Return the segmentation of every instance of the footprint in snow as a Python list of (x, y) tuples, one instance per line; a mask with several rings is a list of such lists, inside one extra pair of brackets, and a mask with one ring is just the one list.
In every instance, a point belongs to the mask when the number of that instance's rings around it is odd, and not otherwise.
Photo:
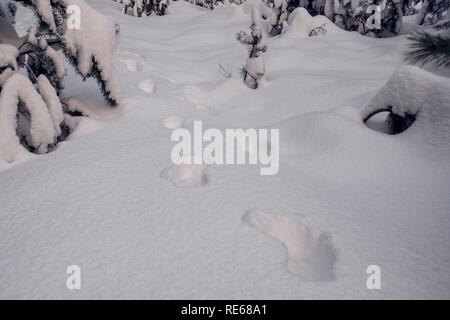
[(336, 254), (332, 244), (332, 238), (330, 234), (300, 224), (292, 218), (274, 215), (262, 211), (254, 208), (248, 210), (243, 217), (243, 221), (250, 226), (276, 238), (286, 246), (288, 253), (287, 267), (290, 272), (302, 278), (314, 281), (330, 281), (334, 280), (334, 266), (336, 259)]
[(127, 67), (129, 71), (134, 72), (140, 72), (142, 69), (142, 67), (139, 61), (134, 59), (122, 59), (121, 62), (125, 64)]
[(208, 166), (201, 164), (182, 164), (178, 165), (175, 165), (166, 169), (161, 172), (161, 178), (167, 179), (179, 187), (189, 188), (202, 186), (208, 184), (208, 176), (206, 170)]
[(168, 128), (169, 129), (177, 129), (182, 127), (184, 120), (184, 118), (175, 116), (169, 116), (164, 119), (163, 122), (164, 127)]
[(190, 102), (195, 105), (195, 107), (199, 110), (206, 112), (211, 112), (214, 106), (214, 103), (209, 95), (205, 92), (199, 87), (194, 85), (188, 85), (183, 88), (183, 93), (185, 98)]
[(155, 92), (156, 88), (156, 81), (149, 79), (144, 79), (146, 80), (142, 80), (138, 85), (139, 88), (145, 92), (151, 94)]

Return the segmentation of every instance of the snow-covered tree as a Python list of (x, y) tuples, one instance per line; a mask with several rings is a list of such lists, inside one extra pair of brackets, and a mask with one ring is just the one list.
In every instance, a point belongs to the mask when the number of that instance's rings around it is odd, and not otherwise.
[(123, 11), (126, 15), (128, 13), (128, 9), (131, 9), (134, 16), (139, 17), (143, 16), (156, 15), (160, 16), (164, 15), (169, 14), (168, 7), (172, 0), (113, 0), (123, 4)]
[(287, 8), (287, 4), (286, 0), (274, 0), (273, 3), (273, 9), (272, 14), (270, 18), (270, 33), (272, 36), (276, 36), (282, 32), (283, 28), (286, 23), (288, 15)]
[(287, 1), (287, 5), (288, 11), (289, 13), (295, 10), (296, 8), (301, 7), (305, 8), (310, 14), (314, 16), (315, 15), (324, 13), (323, 12), (323, 7), (321, 10), (321, 6), (323, 6), (324, 2), (324, 0), (289, 0)]
[(405, 16), (413, 15), (417, 13), (416, 7), (421, 0), (402, 0), (401, 2), (403, 14)]
[(232, 3), (237, 5), (241, 5), (245, 0), (184, 0), (186, 1), (192, 4), (193, 4), (212, 10), (219, 6), (226, 5)]
[(390, 33), (394, 35), (400, 33), (402, 26), (403, 11), (402, 6), (402, 0), (387, 0), (385, 9), (382, 11), (381, 24), (382, 29), (385, 34), (389, 34)]
[(417, 17), (417, 24), (434, 24), (443, 19), (450, 18), (449, 14), (450, 4), (450, 0), (424, 0), (421, 8)]
[[(0, 157), (12, 162), (21, 144), (32, 152), (43, 153), (50, 151), (58, 142), (65, 139), (70, 132), (70, 107), (63, 102), (59, 96), (63, 88), (63, 79), (65, 74), (64, 55), (83, 79), (91, 77), (96, 79), (105, 98), (112, 107), (119, 104), (119, 87), (112, 63), (112, 53), (119, 28), (107, 18), (90, 7), (82, 0), (0, 0)], [(14, 28), (15, 2), (32, 9), (38, 20), (38, 25), (30, 28), (26, 36), (20, 38)], [(26, 70), (27, 77), (20, 69)]]
[(353, 31), (357, 29), (358, 23), (357, 17), (354, 16), (354, 11), (356, 7), (354, 3), (352, 7), (352, 0), (326, 0), (324, 7), (324, 14), (339, 27), (346, 30)]
[(251, 88), (255, 89), (259, 87), (260, 82), (263, 77), (265, 72), (265, 68), (263, 56), (263, 53), (267, 51), (267, 46), (261, 44), (262, 36), (262, 30), (260, 18), (260, 14), (257, 8), (253, 8), (250, 29), (251, 30), (250, 34), (243, 31), (237, 33), (236, 37), (239, 42), (247, 46), (249, 55), (246, 65), (242, 67), (241, 72), (245, 83)]
[[(362, 34), (374, 37), (382, 37), (395, 35), (399, 33), (402, 27), (402, 18), (404, 15), (414, 13), (414, 6), (418, 0), (326, 0), (324, 7), (324, 14), (338, 26), (349, 31), (357, 31)], [(378, 27), (374, 28), (369, 22), (373, 22), (378, 13), (380, 23)], [(378, 6), (379, 10), (378, 12), (374, 10), (374, 6)]]

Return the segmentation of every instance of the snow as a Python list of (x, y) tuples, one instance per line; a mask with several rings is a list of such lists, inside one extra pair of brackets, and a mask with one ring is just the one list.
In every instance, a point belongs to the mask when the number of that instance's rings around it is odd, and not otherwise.
[(120, 90), (119, 83), (114, 71), (111, 57), (116, 45), (116, 28), (114, 23), (106, 17), (90, 7), (87, 3), (82, 0), (64, 0), (65, 7), (74, 6), (78, 6), (80, 10), (81, 21), (80, 28), (65, 28), (65, 31), (61, 39), (73, 57), (77, 57), (77, 69), (85, 77), (89, 75), (92, 69), (93, 62), (97, 64), (102, 78), (105, 82), (105, 88), (110, 98), (116, 102), (120, 102)]
[(184, 118), (175, 116), (168, 116), (163, 120), (163, 124), (166, 128), (171, 129), (177, 129), (182, 127), (184, 120)]
[(294, 10), (289, 16), (288, 21), (288, 27), (285, 33), (285, 37), (309, 37), (312, 30), (325, 24), (327, 24), (324, 26), (328, 33), (329, 29), (333, 32), (337, 28), (330, 20), (323, 16), (318, 16), (312, 17), (305, 8), (299, 7)]
[(47, 106), (52, 119), (57, 136), (61, 135), (61, 130), (60, 125), (63, 121), (64, 117), (61, 103), (58, 96), (57, 96), (56, 92), (50, 82), (44, 75), (40, 75), (37, 80), (39, 91), (43, 99)]
[(56, 71), (56, 75), (59, 79), (63, 78), (66, 72), (63, 58), (60, 56), (58, 54), (53, 48), (49, 46), (45, 43), (44, 47), (45, 49), (45, 55), (50, 58), (54, 62)]
[(208, 176), (206, 171), (207, 167), (206, 165), (198, 164), (179, 164), (165, 169), (161, 174), (161, 177), (169, 180), (179, 187), (199, 187), (204, 185), (208, 183)]
[[(18, 149), (16, 164), (0, 163), (0, 298), (48, 298), (71, 299), (104, 298), (214, 299), (393, 298), (450, 298), (450, 232), (448, 98), (449, 75), (446, 71), (402, 66), (405, 36), (383, 39), (368, 38), (327, 24), (327, 35), (314, 37), (296, 36), (262, 37), (269, 49), (264, 55), (266, 84), (254, 91), (243, 84), (238, 71), (248, 54), (234, 36), (237, 31), (249, 29), (251, 11), (226, 6), (210, 11), (182, 1), (171, 3), (169, 16), (135, 18), (121, 13), (121, 4), (112, 1), (92, 0), (88, 5), (119, 22), (122, 34), (113, 60), (123, 94), (121, 110), (107, 109), (93, 80), (82, 83), (69, 68), (63, 98), (73, 97), (71, 105), (94, 118), (72, 117), (76, 131), (50, 154), (37, 156)], [(172, 128), (181, 127), (191, 130), (196, 120), (202, 120), (205, 128), (276, 128), (280, 130), (280, 171), (275, 176), (260, 176), (258, 166), (246, 165), (173, 165), (170, 158)], [(418, 118), (408, 130), (395, 136), (372, 130), (362, 122), (364, 109), (393, 102), (401, 110), (419, 110)], [(66, 289), (66, 267), (79, 264), (82, 274), (82, 290)], [(381, 269), (381, 290), (367, 290), (367, 266), (378, 265)], [(151, 95), (139, 87), (148, 78), (159, 84)], [(142, 68), (133, 73), (122, 60), (135, 59)], [(218, 63), (228, 67), (233, 77), (227, 80), (218, 70)], [(398, 97), (392, 88), (410, 88)], [(427, 97), (421, 106), (418, 97)]]
[[(55, 142), (56, 137), (56, 133), (53, 122), (46, 105), (39, 94), (34, 88), (32, 83), (27, 78), (20, 74), (16, 73), (9, 77), (6, 83), (3, 87), (0, 97), (0, 158), (7, 162), (15, 161), (15, 157), (20, 147), (18, 138), (16, 132), (16, 123), (17, 106), (20, 100), (25, 104), (31, 116), (29, 133), (26, 137), (30, 145), (36, 148), (38, 153), (46, 153), (49, 145)], [(53, 103), (51, 93), (44, 88), (45, 96)], [(44, 81), (41, 78), (41, 83), (45, 85)], [(56, 107), (52, 105), (52, 110)]]
[(156, 87), (156, 83), (154, 80), (148, 79), (143, 79), (139, 84), (139, 88), (145, 92), (151, 94), (155, 92)]
[(57, 30), (56, 24), (54, 20), (52, 6), (51, 8), (50, 0), (32, 0), (31, 3), (36, 6), (36, 10), (38, 14), (42, 19), (45, 23), (47, 23), (51, 31), (55, 32), (56, 34)]
[(246, 69), (251, 76), (255, 79), (261, 79), (265, 71), (264, 60), (262, 55), (260, 55), (260, 56), (252, 58), (247, 59)]
[(334, 264), (336, 260), (336, 254), (332, 244), (331, 234), (312, 229), (297, 222), (295, 217), (286, 217), (264, 212), (256, 208), (251, 208), (243, 215), (243, 221), (249, 225), (278, 239), (286, 246), (288, 253), (287, 269), (294, 274), (302, 278), (312, 281), (317, 281), (321, 282), (334, 280)]
[(127, 67), (129, 71), (134, 72), (139, 72), (141, 71), (141, 67), (139, 61), (134, 59), (125, 59), (121, 60)]
[(6, 67), (10, 66), (14, 69), (17, 69), (17, 64), (16, 59), (19, 53), (17, 49), (13, 46), (8, 44), (0, 44), (0, 67)]

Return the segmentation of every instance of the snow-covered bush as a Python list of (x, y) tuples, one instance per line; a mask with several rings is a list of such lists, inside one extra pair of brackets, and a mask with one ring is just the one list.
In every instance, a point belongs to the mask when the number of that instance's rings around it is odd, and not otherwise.
[(128, 9), (131, 9), (134, 16), (139, 17), (145, 15), (147, 16), (152, 15), (156, 15), (160, 16), (164, 15), (169, 14), (168, 7), (172, 0), (112, 0), (123, 4), (123, 11), (126, 15), (128, 13)]
[[(312, 16), (319, 15), (324, 15), (341, 28), (350, 31), (357, 31), (362, 34), (374, 37), (380, 37), (396, 35), (400, 32), (401, 28), (402, 16), (406, 15), (415, 14), (415, 6), (419, 0), (291, 0), (287, 2), (287, 10), (289, 14), (299, 7), (304, 7)], [(375, 12), (369, 8), (373, 5), (377, 5), (380, 9), (380, 28), (370, 28), (368, 21)]]
[(402, 19), (403, 15), (402, 0), (387, 0), (386, 7), (384, 11), (382, 11), (382, 16), (381, 25), (382, 31), (386, 33), (386, 32), (394, 34), (399, 34), (401, 30), (402, 26)]
[(273, 37), (281, 33), (286, 23), (288, 16), (287, 8), (287, 4), (286, 0), (273, 0), (273, 4), (272, 9), (273, 10), (272, 14), (270, 18), (270, 33)]
[(397, 69), (385, 85), (362, 111), (361, 115), (364, 122), (379, 112), (389, 112), (390, 116), (387, 119), (390, 129), (390, 133), (397, 134), (405, 131), (408, 136), (415, 139), (424, 147), (440, 146), (444, 152), (448, 152), (450, 144), (450, 107), (448, 103), (450, 100), (450, 87), (447, 79), (439, 77), (414, 66), (404, 66)]
[(11, 1), (9, 1), (0, 6), (0, 17), (2, 17), (6, 18), (12, 22), (14, 25), (15, 21), (15, 16), (17, 11), (17, 7), (15, 3)]
[(254, 89), (258, 88), (260, 82), (264, 75), (265, 71), (263, 53), (267, 51), (267, 45), (261, 45), (262, 35), (262, 30), (260, 18), (260, 13), (256, 7), (252, 11), (251, 23), (250, 27), (251, 33), (249, 34), (243, 31), (237, 33), (236, 37), (239, 42), (247, 46), (249, 54), (246, 65), (242, 67), (241, 72), (244, 81), (249, 87)]
[(291, 0), (289, 1), (288, 2), (288, 11), (290, 12), (294, 11), (297, 7), (302, 7), (308, 10), (309, 13), (313, 16), (321, 14), (323, 14), (326, 0)]
[[(15, 160), (15, 156), (21, 144), (30, 151), (38, 153), (46, 153), (60, 141), (64, 140), (70, 133), (70, 127), (66, 121), (69, 117), (69, 111), (59, 97), (62, 90), (65, 71), (63, 56), (71, 63), (76, 71), (85, 79), (89, 77), (96, 79), (105, 98), (112, 107), (119, 104), (119, 87), (112, 63), (112, 53), (115, 43), (118, 27), (108, 19), (90, 7), (82, 0), (0, 0), (0, 149), (0, 158), (10, 162)], [(19, 37), (14, 28), (15, 2), (32, 9), (38, 19), (38, 26), (29, 28), (27, 36)], [(72, 6), (76, 6), (82, 18), (79, 24), (72, 25)], [(20, 68), (25, 70), (28, 77), (24, 76)]]
[[(409, 4), (411, 0), (371, 0), (373, 1), (361, 0), (356, 2), (348, 0), (327, 0), (325, 14), (329, 18), (333, 21), (340, 27), (346, 30), (353, 31), (357, 31), (362, 34), (374, 37), (382, 37), (395, 35), (401, 32), (403, 12), (404, 8), (410, 8)], [(379, 26), (375, 27), (369, 25), (374, 22), (376, 12), (373, 8), (374, 5), (379, 7)], [(333, 1), (335, 6), (333, 8)], [(336, 8), (336, 1), (338, 5)]]
[(327, 34), (326, 24), (327, 26), (327, 19), (322, 16), (318, 16), (312, 17), (305, 8), (299, 7), (292, 12), (289, 16), (288, 21), (288, 27), (285, 33), (286, 36), (291, 37), (307, 37), (323, 35)]

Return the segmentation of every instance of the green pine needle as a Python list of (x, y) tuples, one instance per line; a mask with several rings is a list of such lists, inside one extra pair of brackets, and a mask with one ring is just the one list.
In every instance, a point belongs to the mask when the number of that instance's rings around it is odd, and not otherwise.
[(450, 39), (444, 38), (439, 34), (431, 34), (427, 32), (417, 32), (410, 35), (408, 39), (412, 42), (408, 45), (411, 50), (406, 53), (405, 60), (413, 64), (423, 65), (430, 62), (438, 67), (450, 67)]

